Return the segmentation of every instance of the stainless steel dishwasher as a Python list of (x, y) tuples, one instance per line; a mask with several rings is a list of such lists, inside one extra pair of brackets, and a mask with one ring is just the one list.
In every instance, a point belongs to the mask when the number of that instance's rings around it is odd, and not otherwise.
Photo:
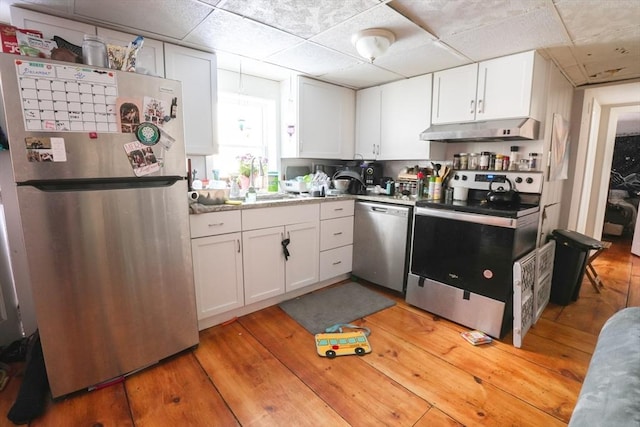
[(406, 285), (408, 266), (408, 259), (407, 255), (410, 239), (410, 232), (412, 213), (412, 207), (406, 206), (364, 201), (355, 201), (355, 213), (353, 263), (352, 274), (367, 281), (404, 293)]

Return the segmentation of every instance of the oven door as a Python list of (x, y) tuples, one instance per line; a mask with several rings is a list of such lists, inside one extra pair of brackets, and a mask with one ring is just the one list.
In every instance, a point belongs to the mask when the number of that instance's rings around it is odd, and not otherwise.
[[(514, 247), (516, 240), (521, 240), (516, 237), (517, 219), (428, 208), (416, 208), (411, 261), (411, 272), (416, 275), (497, 300), (505, 302), (510, 300), (512, 289), (512, 267), (515, 260)], [(531, 244), (535, 247), (535, 235)]]

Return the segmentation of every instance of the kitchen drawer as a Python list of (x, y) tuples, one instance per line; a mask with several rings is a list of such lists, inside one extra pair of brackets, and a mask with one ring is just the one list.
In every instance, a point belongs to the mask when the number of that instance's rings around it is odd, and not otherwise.
[(241, 216), (240, 211), (224, 211), (222, 212), (215, 212), (200, 214), (194, 214), (190, 215), (190, 220), (191, 238), (195, 238), (207, 236), (217, 235), (241, 231)]
[(250, 209), (242, 210), (242, 227), (243, 231), (280, 226), (308, 222), (319, 221), (319, 204), (313, 203), (314, 204), (293, 205), (278, 207)]
[(337, 218), (321, 221), (320, 246), (320, 250), (322, 251), (339, 247), (352, 244), (353, 242), (354, 218), (352, 215), (347, 217)]
[(354, 200), (343, 200), (345, 201), (324, 202), (321, 204), (320, 213), (320, 219), (322, 220), (355, 215), (354, 214)]
[(352, 264), (353, 246), (349, 245), (325, 251), (320, 253), (320, 281), (335, 277), (339, 275), (348, 273), (352, 271)]

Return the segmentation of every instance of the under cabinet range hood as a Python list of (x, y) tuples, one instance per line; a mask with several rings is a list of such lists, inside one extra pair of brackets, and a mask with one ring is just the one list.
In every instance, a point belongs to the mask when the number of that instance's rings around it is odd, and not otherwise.
[(420, 140), (446, 142), (499, 141), (524, 140), (537, 140), (539, 135), (540, 122), (531, 118), (519, 118), (517, 119), (510, 119), (475, 122), (433, 125), (420, 134)]

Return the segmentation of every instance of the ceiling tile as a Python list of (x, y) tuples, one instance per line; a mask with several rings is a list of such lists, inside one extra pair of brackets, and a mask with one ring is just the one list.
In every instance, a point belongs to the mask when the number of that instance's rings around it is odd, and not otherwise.
[(108, 23), (121, 27), (126, 27), (144, 32), (161, 35), (180, 40), (184, 38), (189, 32), (212, 12), (213, 8), (196, 0), (182, 0), (178, 2), (174, 0), (156, 0), (152, 2), (145, 2), (138, 0), (112, 0), (106, 1), (84, 0), (75, 0), (75, 14), (85, 18), (89, 18), (96, 21)]
[(608, 61), (599, 61), (585, 64), (585, 66), (588, 78), (590, 83), (628, 79), (640, 77), (640, 65), (637, 57), (630, 57), (617, 60), (615, 63)]
[(381, 68), (366, 62), (362, 62), (348, 68), (337, 71), (324, 74), (319, 77), (323, 80), (344, 86), (350, 87), (355, 89), (359, 89), (378, 85), (383, 83), (390, 82), (402, 79), (403, 76)]
[(433, 42), (408, 50), (404, 50), (395, 54), (386, 54), (375, 60), (375, 64), (381, 67), (401, 75), (405, 77), (409, 77), (446, 69), (469, 63), (469, 61), (455, 54), (438, 44)]
[(517, 17), (499, 22), (480, 28), (449, 36), (441, 37), (443, 41), (452, 47), (475, 61), (479, 61), (511, 54), (545, 47), (569, 44), (566, 33), (554, 10), (547, 8), (541, 8)]
[(617, 0), (613, 1), (577, 0), (555, 0), (555, 5), (561, 18), (565, 25), (569, 34), (574, 41), (587, 38), (593, 38), (612, 31), (617, 31), (626, 27), (636, 27), (640, 21), (640, 8), (638, 0)]
[(356, 15), (361, 12), (379, 4), (378, 0), (337, 0), (326, 2), (315, 0), (299, 0), (295, 1), (287, 0), (226, 0), (218, 6), (223, 9), (282, 30), (306, 39), (322, 32)]
[(382, 4), (377, 7), (369, 10), (310, 39), (317, 43), (355, 57), (360, 57), (351, 40), (353, 34), (361, 30), (372, 28), (384, 28), (394, 33), (396, 40), (390, 47), (386, 55), (390, 55), (426, 44), (435, 39), (432, 35), (386, 5)]
[(503, 21), (509, 19), (513, 19), (534, 9), (543, 7), (548, 4), (548, 0), (488, 0), (480, 1), (458, 0), (393, 0), (389, 5), (435, 35), (440, 38)]
[(279, 81), (287, 79), (291, 74), (290, 70), (261, 61), (246, 57), (243, 57), (225, 52), (218, 51), (216, 55), (217, 59), (217, 68), (239, 73), (240, 71), (244, 74), (261, 77), (272, 80)]
[(591, 40), (586, 40), (575, 43), (574, 51), (578, 61), (587, 63), (593, 61), (614, 60), (626, 58), (635, 57), (640, 67), (640, 27), (636, 27), (633, 32), (610, 32)]
[(318, 76), (330, 72), (347, 68), (361, 62), (356, 59), (325, 48), (316, 44), (307, 41), (294, 47), (278, 53), (266, 59), (268, 62), (314, 76)]
[(258, 23), (250, 19), (246, 19), (232, 13), (218, 9), (210, 15), (195, 30), (184, 39), (186, 42), (200, 45), (212, 49), (233, 53), (258, 59), (262, 59), (272, 54), (302, 42), (302, 39), (284, 32)]

